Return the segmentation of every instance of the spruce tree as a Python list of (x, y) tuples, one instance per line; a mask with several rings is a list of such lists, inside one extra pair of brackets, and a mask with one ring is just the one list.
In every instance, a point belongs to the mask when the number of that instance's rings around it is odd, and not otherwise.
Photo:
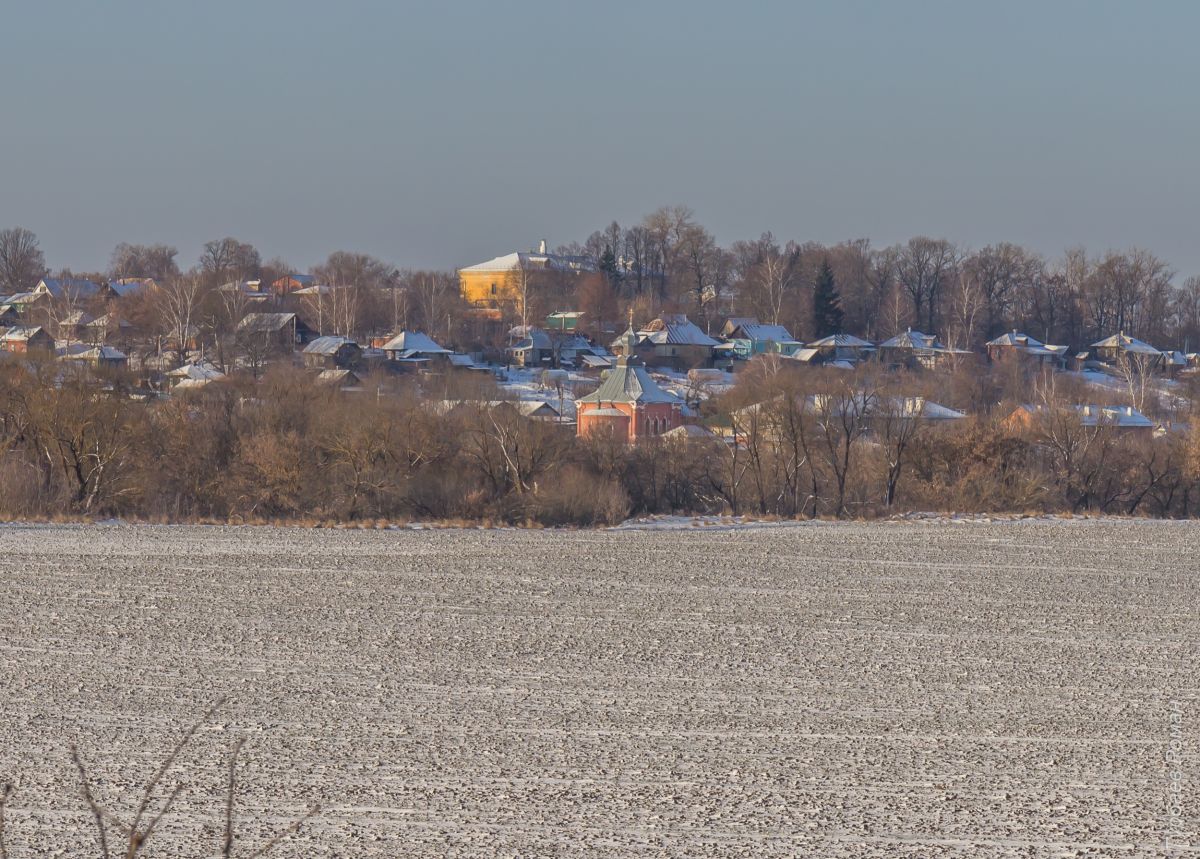
[(607, 278), (610, 284), (617, 286), (620, 280), (620, 272), (617, 259), (610, 244), (606, 245), (599, 261), (599, 269)]
[(813, 317), (817, 339), (842, 332), (843, 314), (833, 271), (826, 257), (822, 263), (815, 282)]

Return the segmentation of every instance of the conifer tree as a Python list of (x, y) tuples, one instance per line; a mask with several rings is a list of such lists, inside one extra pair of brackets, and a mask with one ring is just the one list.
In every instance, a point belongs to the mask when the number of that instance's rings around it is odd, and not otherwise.
[(818, 339), (841, 332), (843, 321), (843, 313), (833, 271), (827, 258), (822, 263), (815, 282), (813, 316), (815, 331)]

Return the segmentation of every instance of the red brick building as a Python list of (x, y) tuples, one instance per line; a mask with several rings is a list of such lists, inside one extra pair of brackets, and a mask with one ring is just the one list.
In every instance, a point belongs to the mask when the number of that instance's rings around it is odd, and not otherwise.
[(637, 337), (631, 327), (623, 337), (628, 347), (594, 393), (576, 400), (577, 420), (577, 434), (582, 437), (608, 431), (633, 443), (643, 438), (660, 435), (682, 425), (682, 401), (674, 395), (660, 388), (646, 370), (635, 352)]

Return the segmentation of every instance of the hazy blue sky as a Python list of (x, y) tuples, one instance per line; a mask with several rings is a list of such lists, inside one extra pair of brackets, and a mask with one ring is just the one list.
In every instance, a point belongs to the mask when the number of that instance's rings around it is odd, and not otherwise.
[(37, 232), (52, 267), (99, 268), (118, 241), (171, 243), (190, 266), (204, 241), (230, 234), (305, 268), (335, 249), (364, 250), (402, 266), (458, 267), (537, 242), (581, 240), (613, 218), (627, 225), (663, 204), (687, 203), (723, 243), (771, 229), (782, 239), (833, 241), (867, 235), (879, 246), (920, 234), (941, 235), (974, 247), (1011, 239), (1053, 256), (1072, 243), (1095, 250), (1139, 244), (1163, 256), (1183, 274), (1200, 273), (1199, 3), (1080, 2), (577, 3), (219, 2), (47, 2), (9, 3), (0, 30), (0, 226), (23, 225)]

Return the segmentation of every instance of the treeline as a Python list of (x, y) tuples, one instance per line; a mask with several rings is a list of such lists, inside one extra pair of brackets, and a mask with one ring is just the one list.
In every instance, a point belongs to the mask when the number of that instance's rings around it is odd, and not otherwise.
[[(623, 323), (630, 308), (641, 322), (663, 311), (683, 311), (712, 331), (730, 316), (754, 316), (765, 322), (784, 325), (801, 341), (823, 336), (833, 327), (879, 342), (911, 326), (937, 335), (949, 345), (968, 349), (1015, 327), (1047, 342), (1081, 347), (1120, 330), (1165, 349), (1194, 350), (1200, 342), (1200, 277), (1178, 278), (1167, 262), (1140, 248), (1094, 254), (1077, 247), (1052, 260), (1008, 242), (970, 250), (938, 238), (920, 237), (883, 249), (862, 238), (830, 245), (776, 238), (772, 233), (722, 246), (685, 206), (660, 208), (632, 227), (612, 223), (582, 241), (560, 245), (556, 252), (581, 258), (594, 273), (583, 277), (551, 272), (529, 284), (526, 308), (505, 306), (504, 326), (483, 326), (460, 297), (454, 271), (412, 271), (361, 253), (336, 251), (310, 273), (335, 291), (307, 299), (299, 309), (323, 332), (361, 338), (402, 329), (425, 330), (465, 350), (503, 344), (507, 326), (563, 309), (581, 310), (596, 335)], [(256, 248), (231, 237), (208, 242), (196, 263), (183, 269), (172, 246), (123, 244), (114, 249), (106, 272), (56, 272), (94, 278), (153, 277), (164, 289), (126, 302), (121, 311), (140, 331), (167, 335), (188, 325), (197, 329), (201, 343), (218, 344), (248, 307), (238, 292), (217, 292), (219, 285), (244, 280), (270, 281), (298, 270), (282, 258), (264, 260)], [(0, 230), (0, 296), (28, 289), (48, 271), (36, 236), (25, 229)], [(526, 248), (496, 248), (497, 254)]]
[(820, 317), (822, 268), (828, 265), (840, 310), (841, 329), (877, 343), (909, 327), (937, 334), (951, 346), (970, 348), (1015, 327), (1049, 343), (1084, 345), (1120, 330), (1152, 343), (1193, 348), (1200, 342), (1200, 277), (1179, 281), (1167, 263), (1141, 248), (1093, 255), (1081, 248), (1068, 249), (1061, 258), (1049, 260), (1018, 245), (1003, 242), (972, 250), (939, 238), (921, 237), (880, 249), (864, 238), (830, 245), (778, 238), (770, 233), (722, 247), (685, 206), (660, 208), (634, 227), (624, 228), (615, 222), (579, 243), (564, 245), (558, 251), (583, 256), (604, 273), (622, 296), (633, 298), (651, 293), (654, 299), (712, 320), (743, 315), (785, 325), (803, 341), (829, 333)]
[[(1200, 498), (1200, 435), (1131, 433), (1102, 422), (1089, 427), (1072, 406), (1088, 393), (1048, 387), (1037, 394), (1045, 408), (1031, 425), (1013, 424), (1003, 407), (967, 419), (940, 422), (920, 419), (918, 405), (933, 381), (865, 369), (851, 373), (757, 371), (705, 411), (720, 437), (655, 439), (633, 446), (612, 438), (577, 439), (570, 427), (523, 417), (477, 378), (443, 378), (440, 390), (418, 391), (410, 379), (369, 378), (365, 394), (339, 393), (316, 385), (301, 371), (277, 366), (257, 382), (249, 378), (211, 384), (189, 396), (140, 401), (116, 379), (100, 384), (83, 376), (52, 379), (53, 365), (0, 362), (0, 514), (11, 519), (82, 515), (181, 521), (484, 521), (584, 526), (615, 522), (638, 514), (725, 513), (788, 517), (871, 517), (909, 510), (1094, 512), (1171, 517), (1195, 516)], [(938, 378), (939, 398), (979, 387), (980, 372), (969, 369), (958, 379)]]

